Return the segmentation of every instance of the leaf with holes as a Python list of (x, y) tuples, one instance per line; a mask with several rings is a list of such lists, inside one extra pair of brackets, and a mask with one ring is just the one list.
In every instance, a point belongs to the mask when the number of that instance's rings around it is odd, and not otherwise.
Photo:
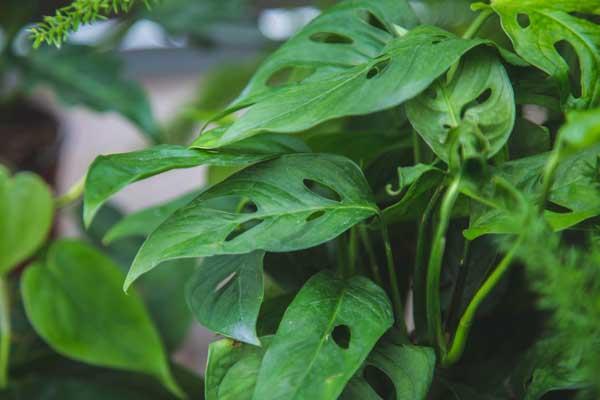
[[(86, 179), (84, 199), (84, 220), (87, 227), (101, 206), (113, 195), (130, 184), (173, 169), (189, 168), (201, 165), (234, 166), (242, 166), (268, 159), (280, 154), (310, 151), (302, 141), (293, 137), (281, 135), (268, 134), (256, 137), (217, 152), (186, 148), (182, 146), (170, 145), (161, 145), (138, 151), (97, 157), (90, 167)], [(223, 128), (216, 128), (212, 134), (217, 136), (223, 132)]]
[[(257, 250), (276, 252), (292, 251), (312, 247), (332, 239), (359, 222), (378, 213), (377, 207), (373, 202), (369, 187), (359, 167), (348, 159), (338, 156), (322, 154), (294, 154), (257, 164), (239, 172), (204, 192), (186, 206), (175, 212), (149, 236), (134, 260), (125, 283), (125, 288), (129, 287), (134, 280), (160, 263), (169, 259), (230, 254), (242, 254)], [(246, 198), (245, 206), (239, 210), (219, 209), (222, 199), (231, 197)]]
[[(600, 26), (582, 16), (584, 14), (600, 14), (600, 6), (596, 0), (492, 0), (491, 7), (500, 16), (503, 28), (512, 40), (516, 52), (527, 61), (550, 75), (560, 83), (563, 100), (569, 107), (588, 108), (600, 105)], [(568, 60), (573, 57), (577, 60), (576, 65), (569, 66)]]
[(209, 347), (207, 366), (205, 376), (205, 400), (251, 400), (262, 359), (272, 340), (272, 336), (261, 337), (262, 347), (253, 346), (236, 342), (230, 339), (224, 339), (211, 343)]
[(10, 271), (31, 256), (44, 242), (49, 232), (52, 223), (54, 206), (51, 192), (47, 185), (36, 175), (29, 173), (19, 173), (11, 178), (8, 171), (0, 164), (0, 277)]
[(464, 57), (458, 70), (449, 84), (443, 78), (422, 94), (406, 104), (406, 113), (412, 125), (439, 158), (447, 162), (454, 157), (459, 148), (464, 158), (482, 155), (487, 158), (492, 157), (504, 146), (513, 128), (515, 117), (515, 105), (512, 87), (504, 67), (496, 55), (488, 49), (481, 49), (470, 53)]
[(230, 126), (223, 135), (216, 138), (202, 135), (196, 140), (195, 145), (204, 148), (217, 148), (257, 134), (262, 131), (290, 133), (304, 130), (330, 119), (350, 115), (366, 114), (390, 108), (399, 104), (417, 95), (426, 88), (445, 71), (459, 60), (462, 55), (473, 48), (486, 42), (482, 40), (470, 40), (462, 39), (436, 27), (420, 26), (401, 36), (390, 41), (377, 56), (345, 70), (324, 72), (311, 77), (299, 83), (286, 85), (271, 92), (250, 97), (226, 112), (230, 112), (242, 107), (247, 107), (246, 113)]
[(264, 357), (259, 373), (253, 399), (318, 399), (325, 400), (338, 398), (347, 383), (358, 369), (380, 337), (393, 324), (393, 316), (390, 302), (385, 291), (364, 277), (354, 277), (348, 280), (338, 279), (328, 272), (322, 272), (311, 278), (301, 290), (286, 311), (275, 336)]
[(212, 331), (232, 338), (239, 341), (256, 345), (261, 345), (256, 333), (256, 324), (263, 297), (263, 265), (264, 251), (255, 251), (249, 254), (216, 256), (205, 259), (186, 285), (186, 300), (191, 310), (202, 325)]
[(139, 296), (134, 293), (128, 296), (121, 291), (122, 273), (112, 261), (90, 246), (80, 242), (66, 240), (53, 243), (48, 252), (45, 263), (37, 263), (27, 268), (22, 279), (22, 295), (27, 315), (38, 334), (56, 351), (70, 358), (94, 365), (149, 374), (159, 379), (172, 393), (180, 395), (181, 391), (172, 377), (165, 352), (157, 332)]

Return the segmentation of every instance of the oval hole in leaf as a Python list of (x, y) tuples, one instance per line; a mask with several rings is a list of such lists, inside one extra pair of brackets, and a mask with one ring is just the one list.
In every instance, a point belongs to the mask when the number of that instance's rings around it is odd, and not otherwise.
[(517, 22), (521, 28), (525, 29), (530, 26), (531, 22), (529, 17), (527, 14), (523, 13), (519, 13), (516, 18), (517, 20)]
[(278, 70), (272, 74), (266, 82), (267, 86), (275, 88), (281, 86), (288, 84), (297, 83), (301, 82), (307, 78), (315, 72), (315, 68), (309, 67), (294, 67), (290, 66)]
[(369, 365), (364, 368), (363, 375), (365, 379), (377, 394), (383, 399), (396, 399), (396, 392), (395, 387), (392, 381), (387, 374), (386, 374), (378, 368), (371, 365)]
[[(242, 213), (252, 213), (257, 211), (257, 207), (254, 202), (245, 198), (241, 196), (221, 196), (208, 199), (203, 202), (203, 207), (219, 211), (228, 212), (233, 212), (237, 210)], [(244, 207), (240, 207), (243, 203)]]
[(375, 28), (383, 31), (389, 33), (391, 33), (380, 19), (368, 10), (360, 10), (358, 13), (360, 18), (364, 20), (366, 23)]
[(310, 40), (314, 42), (336, 44), (353, 44), (354, 40), (347, 36), (341, 34), (330, 32), (317, 32), (310, 36)]
[(390, 62), (390, 59), (384, 59), (373, 66), (367, 73), (367, 79), (371, 79), (383, 73), (388, 66)]
[(350, 344), (351, 336), (351, 332), (350, 328), (346, 325), (337, 325), (333, 330), (331, 334), (333, 340), (340, 348), (344, 349), (348, 349)]
[(325, 211), (324, 210), (320, 210), (312, 213), (306, 218), (306, 222), (312, 221), (317, 219), (325, 215)]
[(231, 241), (243, 234), (262, 223), (263, 221), (262, 219), (258, 219), (254, 218), (256, 219), (251, 219), (245, 222), (240, 224), (234, 229), (229, 233), (225, 240), (227, 242)]
[(546, 205), (546, 209), (549, 211), (556, 213), (563, 214), (568, 214), (573, 212), (572, 210), (566, 207), (560, 205), (556, 203), (549, 201), (548, 201)]
[(555, 49), (560, 55), (569, 67), (569, 80), (572, 93), (575, 98), (580, 98), (582, 94), (582, 90), (580, 78), (581, 74), (581, 70), (578, 55), (573, 45), (568, 40), (560, 40), (554, 44)]
[(488, 88), (482, 92), (477, 98), (476, 100), (479, 104), (483, 104), (484, 103), (490, 98), (492, 94), (492, 89), (490, 88)]
[(309, 179), (304, 179), (303, 182), (306, 188), (313, 193), (323, 198), (337, 202), (341, 202), (341, 196), (333, 189), (328, 186), (316, 181)]

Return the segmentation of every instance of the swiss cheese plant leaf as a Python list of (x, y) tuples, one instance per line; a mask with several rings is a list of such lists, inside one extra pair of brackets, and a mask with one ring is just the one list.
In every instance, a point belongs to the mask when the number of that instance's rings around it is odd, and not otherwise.
[[(257, 137), (218, 152), (212, 152), (187, 148), (175, 145), (161, 145), (138, 151), (97, 157), (90, 167), (86, 181), (84, 200), (84, 222), (88, 227), (101, 205), (111, 196), (131, 183), (174, 169), (195, 167), (201, 165), (234, 166), (243, 166), (270, 158), (278, 154), (309, 150), (299, 139), (286, 136), (269, 134)], [(218, 135), (221, 130), (217, 128), (214, 132)]]
[(53, 243), (43, 263), (37, 263), (27, 268), (22, 279), (22, 293), (27, 316), (40, 336), (56, 351), (70, 358), (95, 365), (150, 374), (158, 379), (172, 392), (179, 395), (181, 391), (172, 377), (162, 343), (139, 296), (134, 293), (128, 296), (121, 291), (123, 276), (120, 270), (111, 260), (88, 245), (75, 241), (65, 241)]
[(347, 383), (358, 369), (380, 337), (393, 324), (393, 316), (390, 302), (382, 289), (364, 277), (356, 277), (346, 280), (336, 278), (326, 271), (313, 276), (301, 290), (286, 311), (273, 340), (266, 352), (259, 373), (253, 399), (318, 399), (325, 400), (338, 398)]
[[(504, 29), (511, 39), (518, 54), (527, 61), (545, 72), (557, 80), (562, 88), (563, 98), (571, 107), (584, 108), (598, 106), (600, 102), (600, 26), (582, 17), (583, 14), (600, 14), (600, 6), (596, 0), (492, 0), (491, 6), (499, 15)], [(566, 50), (574, 51), (574, 56), (578, 58), (579, 71), (567, 62)]]
[(488, 48), (471, 52), (464, 57), (458, 70), (449, 84), (442, 77), (429, 89), (406, 104), (406, 113), (412, 125), (439, 158), (447, 162), (460, 150), (465, 157), (483, 155), (487, 158), (492, 157), (504, 146), (513, 128), (515, 117), (515, 103), (511, 83), (498, 56)]
[[(600, 149), (598, 145), (567, 157), (560, 163), (556, 171), (554, 182), (551, 188), (549, 199), (549, 206), (544, 215), (554, 230), (563, 230), (589, 218), (600, 215), (600, 187), (599, 164)], [(502, 164), (495, 172), (498, 176), (505, 179), (528, 196), (531, 201), (538, 202), (541, 192), (543, 171), (548, 159), (548, 154), (543, 154), (523, 158)], [(466, 237), (471, 240), (484, 234), (493, 233), (514, 233), (523, 227), (513, 219), (512, 210), (501, 207), (495, 207), (477, 206), (473, 211), (469, 228), (464, 232)]]
[[(284, 252), (312, 247), (332, 239), (362, 220), (377, 214), (378, 210), (372, 199), (370, 189), (359, 167), (351, 161), (340, 156), (321, 154), (291, 154), (254, 165), (239, 172), (205, 191), (190, 203), (173, 214), (150, 235), (138, 253), (131, 267), (125, 283), (125, 289), (137, 278), (161, 262), (171, 259), (231, 254), (242, 254), (257, 250)], [(223, 209), (222, 200), (234, 197), (246, 198), (245, 206), (237, 210)]]
[(395, 37), (375, 56), (370, 57), (355, 66), (318, 73), (298, 83), (285, 85), (275, 90), (250, 97), (225, 112), (231, 112), (242, 107), (247, 107), (245, 114), (230, 126), (221, 137), (202, 136), (194, 143), (200, 148), (218, 148), (264, 131), (288, 133), (305, 130), (320, 123), (337, 117), (366, 114), (393, 107), (417, 95), (431, 84), (440, 75), (459, 60), (461, 56), (469, 50), (485, 42), (481, 40), (468, 40), (459, 38), (439, 28), (428, 26), (420, 26), (399, 37)]
[(44, 242), (51, 227), (53, 216), (54, 205), (51, 192), (47, 185), (36, 175), (29, 173), (19, 173), (12, 177), (6, 169), (0, 165), (0, 276), (5, 274), (32, 255)]
[(115, 57), (86, 46), (65, 46), (59, 50), (47, 46), (28, 53), (28, 55), (19, 59), (26, 77), (30, 84), (39, 84), (51, 87), (61, 99), (70, 104), (82, 104), (96, 111), (116, 111), (138, 126), (142, 132), (154, 141), (158, 140), (160, 135), (160, 128), (154, 117), (146, 96), (141, 86), (134, 82), (123, 77), (119, 60)]
[(184, 195), (162, 204), (146, 208), (128, 215), (112, 226), (106, 233), (102, 240), (105, 243), (109, 244), (113, 242), (124, 238), (137, 236), (140, 237), (146, 237), (151, 233), (176, 210), (186, 205), (198, 195), (197, 191)]
[(247, 254), (215, 256), (206, 258), (188, 282), (186, 288), (186, 300), (191, 310), (202, 325), (211, 330), (239, 341), (256, 345), (261, 345), (256, 333), (256, 324), (263, 297), (263, 265), (264, 251), (255, 251)]
[(253, 346), (236, 342), (230, 339), (223, 339), (210, 344), (205, 379), (205, 400), (251, 400), (263, 356), (271, 342), (272, 336), (261, 337), (262, 347)]

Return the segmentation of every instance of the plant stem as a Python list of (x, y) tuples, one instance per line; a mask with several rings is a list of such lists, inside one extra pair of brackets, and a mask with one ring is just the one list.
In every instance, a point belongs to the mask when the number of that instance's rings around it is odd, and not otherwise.
[(380, 228), (385, 250), (386, 258), (386, 264), (390, 281), (390, 285), (392, 292), (392, 300), (395, 314), (396, 326), (401, 329), (403, 334), (407, 333), (406, 325), (404, 319), (404, 309), (400, 291), (398, 284), (398, 278), (396, 273), (390, 239), (388, 229), (386, 224), (381, 215), (380, 218)]
[(9, 360), (11, 336), (10, 309), (10, 299), (8, 286), (4, 277), (0, 277), (0, 389), (6, 388), (8, 381), (8, 374)]
[(429, 222), (444, 187), (440, 185), (434, 192), (423, 214), (418, 227), (416, 254), (413, 276), (413, 287), (414, 297), (413, 317), (415, 321), (415, 325), (418, 337), (427, 331), (426, 306), (426, 270), (424, 265), (425, 261), (427, 234), (429, 226)]
[(357, 232), (356, 227), (352, 227), (350, 230), (349, 237), (348, 260), (348, 277), (352, 276), (356, 273), (357, 255), (358, 251)]
[(472, 241), (465, 239), (462, 256), (459, 265), (459, 269), (450, 304), (448, 314), (446, 318), (445, 329), (447, 331), (454, 329), (454, 321), (460, 307), (469, 270), (470, 246)]
[(440, 209), (440, 219), (434, 235), (432, 247), (427, 269), (426, 290), (426, 310), (428, 326), (428, 336), (434, 339), (438, 353), (444, 358), (447, 346), (443, 331), (439, 288), (442, 263), (445, 250), (446, 240), (445, 236), (449, 225), (452, 210), (458, 197), (461, 180), (459, 176), (452, 181), (443, 197)]
[(77, 201), (83, 194), (85, 186), (86, 176), (84, 176), (74, 184), (74, 185), (70, 187), (66, 193), (59, 197), (55, 198), (55, 208), (63, 208)]
[(449, 366), (459, 361), (462, 356), (469, 335), (473, 320), (479, 307), (502, 278), (510, 266), (519, 247), (522, 241), (522, 236), (519, 236), (517, 240), (509, 251), (479, 289), (478, 290), (469, 304), (461, 318), (455, 334), (449, 351), (442, 359), (442, 366)]
[(364, 225), (360, 225), (358, 229), (359, 229), (359, 235), (368, 257), (372, 276), (375, 281), (379, 286), (383, 286), (383, 281), (379, 270), (379, 266), (372, 246), (365, 227)]
[(559, 163), (561, 158), (560, 153), (560, 148), (556, 148), (551, 154), (545, 166), (544, 171), (542, 182), (543, 185), (542, 190), (541, 200), (539, 204), (539, 211), (541, 214), (545, 210), (547, 203), (549, 199), (551, 189), (554, 182), (554, 176)]

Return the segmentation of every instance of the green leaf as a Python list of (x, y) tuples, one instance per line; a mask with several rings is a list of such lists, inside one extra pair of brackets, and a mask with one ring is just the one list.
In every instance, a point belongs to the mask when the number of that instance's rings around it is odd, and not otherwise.
[(248, 254), (218, 256), (207, 258), (196, 271), (186, 286), (186, 297), (188, 305), (201, 324), (210, 330), (249, 344), (261, 345), (256, 333), (256, 324), (263, 297), (263, 264), (264, 252), (256, 251)]
[(260, 370), (253, 399), (337, 399), (350, 379), (365, 359), (379, 338), (393, 324), (393, 316), (390, 302), (383, 290), (364, 277), (355, 277), (346, 281), (336, 278), (326, 271), (316, 275), (307, 282), (287, 310), (276, 334), (264, 357)]
[[(141, 248), (132, 265), (124, 285), (125, 290), (140, 276), (162, 262), (170, 259), (246, 253), (256, 250), (279, 252), (291, 251), (312, 247), (332, 239), (357, 223), (378, 212), (367, 183), (360, 169), (351, 161), (339, 156), (320, 154), (294, 154), (257, 164), (239, 172), (204, 192), (186, 206), (178, 210), (152, 233)], [(240, 211), (218, 208), (224, 198), (247, 198), (246, 209)]]
[(17, 174), (11, 178), (8, 171), (0, 164), (0, 276), (6, 274), (33, 254), (45, 241), (52, 224), (54, 209), (53, 199), (49, 188), (38, 176), (25, 172)]
[[(263, 135), (227, 148), (220, 152), (215, 152), (192, 149), (174, 145), (161, 145), (138, 151), (97, 157), (90, 167), (86, 181), (84, 200), (84, 219), (86, 226), (90, 224), (94, 216), (102, 204), (111, 196), (129, 184), (174, 169), (189, 168), (201, 165), (235, 166), (246, 165), (267, 159), (279, 154), (309, 150), (300, 140), (294, 138), (280, 135)], [(222, 129), (215, 129), (214, 134), (222, 133)]]
[(160, 128), (152, 113), (151, 107), (141, 86), (133, 81), (122, 76), (122, 67), (120, 61), (111, 54), (98, 52), (93, 47), (68, 45), (59, 49), (45, 47), (29, 52), (27, 56), (19, 59), (25, 73), (25, 78), (32, 84), (40, 84), (50, 86), (67, 104), (82, 104), (94, 110), (102, 112), (109, 111), (115, 111), (121, 114), (139, 127), (143, 133), (154, 141), (158, 141), (160, 134)]
[(359, 376), (354, 376), (348, 383), (345, 388), (343, 394), (338, 398), (341, 400), (383, 400), (365, 379)]
[[(600, 8), (596, 0), (492, 0), (491, 6), (501, 17), (502, 26), (511, 39), (517, 53), (527, 61), (550, 75), (560, 83), (563, 99), (570, 107), (583, 108), (595, 107), (600, 104), (600, 37), (600, 26), (576, 15), (576, 13), (589, 14), (600, 14)], [(574, 56), (579, 59), (580, 73), (579, 82), (571, 84), (570, 80), (577, 81), (577, 76), (570, 76), (576, 73), (559, 51), (564, 41), (575, 51)]]
[(223, 339), (210, 344), (205, 378), (205, 394), (206, 400), (251, 400), (263, 356), (271, 342), (272, 336), (261, 337), (262, 347), (258, 347), (239, 343), (229, 339)]
[(394, 384), (397, 400), (425, 400), (432, 384), (436, 361), (435, 351), (431, 348), (416, 346), (403, 343), (394, 343), (394, 341), (387, 337), (381, 340), (368, 357), (366, 365), (372, 366), (380, 370), (386, 374)]
[(305, 130), (327, 120), (348, 115), (360, 115), (391, 108), (415, 96), (425, 89), (440, 75), (459, 60), (464, 53), (485, 42), (480, 40), (467, 40), (459, 38), (441, 29), (429, 26), (420, 26), (401, 36), (389, 41), (383, 49), (354, 66), (333, 70), (325, 68), (299, 83), (288, 84), (265, 93), (259, 93), (246, 99), (226, 110), (225, 114), (247, 106), (246, 112), (218, 138), (203, 135), (194, 143), (203, 148), (217, 148), (266, 131), (287, 133)]
[(179, 197), (175, 199), (156, 206), (146, 208), (136, 212), (127, 215), (111, 227), (105, 235), (102, 241), (107, 244), (129, 237), (147, 237), (151, 233), (176, 210), (190, 203), (199, 193), (197, 192), (192, 192)]
[(66, 356), (89, 364), (146, 373), (156, 377), (173, 393), (179, 395), (181, 391), (172, 377), (161, 341), (138, 295), (134, 293), (128, 296), (121, 291), (122, 274), (117, 266), (96, 250), (79, 242), (66, 240), (54, 243), (49, 250), (45, 264), (37, 263), (27, 268), (22, 279), (22, 295), (28, 317), (39, 335), (56, 351)]
[(558, 141), (561, 155), (568, 155), (585, 150), (600, 143), (600, 109), (580, 111), (571, 111), (566, 114), (567, 123), (560, 128)]
[(438, 157), (448, 163), (460, 146), (465, 157), (482, 154), (487, 158), (492, 157), (504, 146), (513, 128), (515, 116), (515, 102), (511, 83), (501, 62), (491, 50), (483, 49), (471, 52), (464, 57), (457, 72), (448, 84), (443, 77), (428, 90), (406, 104), (406, 114), (413, 126)]

